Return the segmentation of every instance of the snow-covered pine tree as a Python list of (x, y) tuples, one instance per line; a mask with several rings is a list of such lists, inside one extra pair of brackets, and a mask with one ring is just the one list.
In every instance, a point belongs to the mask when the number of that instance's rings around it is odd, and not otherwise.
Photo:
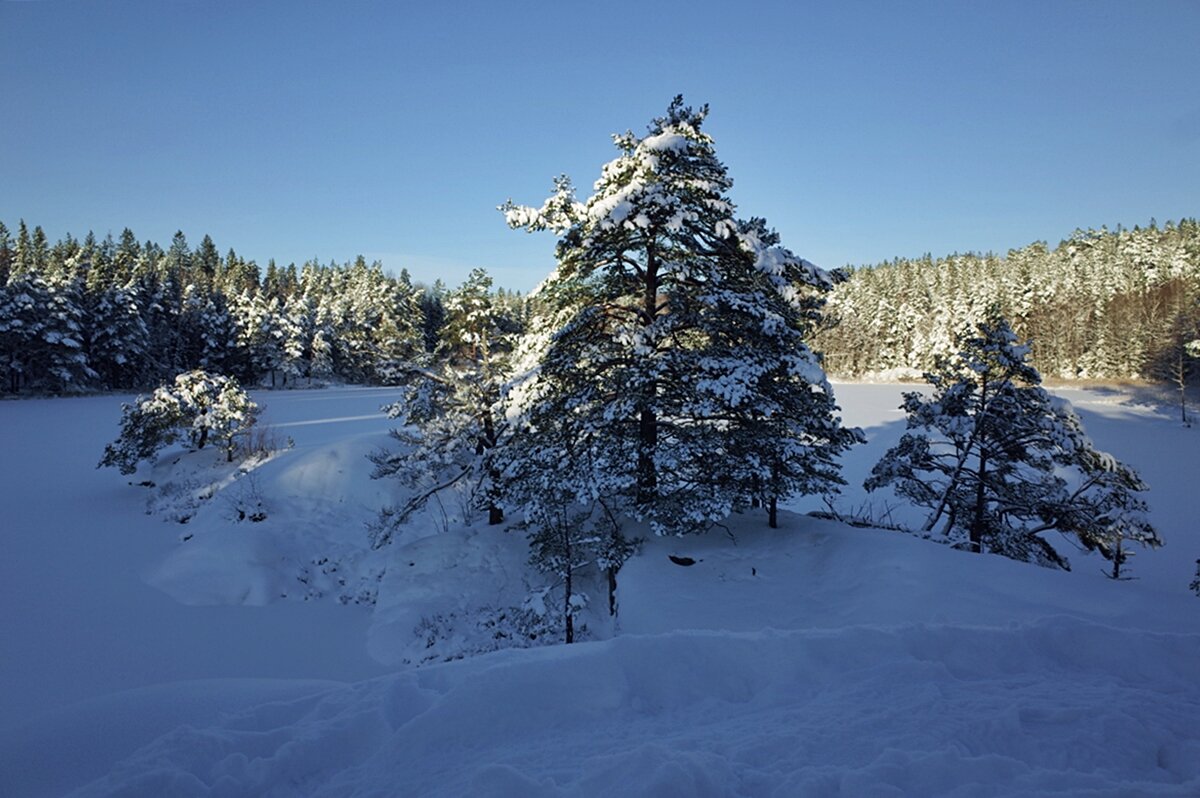
[(603, 440), (592, 426), (595, 420), (573, 410), (577, 397), (558, 387), (562, 376), (572, 372), (569, 348), (549, 346), (554, 335), (567, 327), (574, 308), (567, 303), (555, 309), (536, 291), (533, 300), (541, 309), (532, 322), (534, 326), (513, 356), (517, 378), (505, 387), (504, 405), (519, 418), (505, 446), (494, 451), (492, 461), (500, 475), (496, 483), (500, 502), (520, 518), (529, 538), (532, 565), (543, 573), (557, 577), (558, 583), (547, 588), (552, 591), (561, 590), (564, 612), (572, 607), (581, 570), (594, 565), (607, 582), (609, 613), (616, 615), (617, 574), (637, 545), (623, 533), (621, 501), (631, 496), (635, 484), (630, 465), (636, 461), (635, 443), (627, 436), (613, 435)]
[(237, 345), (242, 350), (252, 381), (264, 380), (269, 376), (270, 387), (275, 387), (278, 373), (284, 361), (284, 334), (281, 304), (279, 298), (262, 293), (245, 292), (236, 298), (231, 309), (237, 324)]
[(14, 254), (12, 247), (12, 242), (8, 229), (4, 223), (0, 220), (0, 290), (6, 285), (10, 275)]
[(297, 293), (288, 298), (284, 305), (281, 319), (283, 336), (283, 361), (281, 367), (286, 385), (290, 379), (292, 386), (298, 385), (302, 378), (310, 376), (310, 368), (316, 310), (315, 302), (306, 295)]
[(434, 352), (441, 338), (441, 330), (445, 323), (446, 317), (444, 302), (446, 295), (446, 290), (442, 281), (438, 279), (430, 286), (425, 288), (419, 295), (419, 304), (421, 312), (421, 325), (422, 341), (427, 352)]
[(122, 232), (114, 253), (112, 265), (113, 272), (112, 277), (114, 285), (127, 285), (132, 278), (139, 258), (141, 254), (141, 247), (134, 233), (127, 226)]
[(627, 133), (613, 137), (621, 155), (604, 166), (593, 195), (580, 203), (568, 178), (557, 179), (555, 192), (540, 209), (508, 203), (501, 207), (510, 227), (559, 233), (558, 267), (534, 297), (544, 311), (539, 326), (543, 345), (530, 361), (527, 379), (514, 395), (523, 430), (518, 439), (536, 454), (569, 415), (571, 433), (580, 437), (558, 469), (559, 477), (588, 489), (618, 512), (647, 520), (660, 535), (698, 531), (765, 494), (780, 499), (798, 492), (830, 491), (840, 483), (833, 458), (857, 439), (838, 422), (836, 406), (817, 357), (804, 342), (820, 294), (831, 286), (825, 273), (779, 246), (762, 221), (739, 223), (727, 194), (732, 184), (703, 126), (708, 108), (691, 109), (677, 96), (664, 117), (653, 120), (645, 137)]
[(205, 321), (207, 293), (195, 283), (188, 283), (183, 290), (177, 326), (179, 366), (184, 369), (199, 368), (205, 345)]
[(1071, 422), (1075, 444), (1070, 460), (1072, 478), (1067, 484), (1068, 493), (1065, 499), (1047, 508), (1044, 518), (1053, 523), (1055, 529), (1073, 534), (1089, 549), (1099, 550), (1112, 564), (1109, 576), (1115, 580), (1127, 579), (1126, 564), (1133, 553), (1125, 543), (1136, 543), (1144, 547), (1158, 547), (1162, 543), (1149, 521), (1147, 504), (1138, 494), (1149, 489), (1134, 469), (1118, 461), (1108, 453), (1096, 450), (1082, 428), (1082, 423), (1070, 406), (1061, 408)]
[(117, 440), (105, 447), (104, 455), (97, 467), (114, 466), (123, 474), (132, 474), (141, 460), (149, 460), (161, 449), (185, 437), (192, 449), (203, 449), (210, 440), (218, 442), (226, 454), (227, 461), (231, 461), (238, 445), (238, 438), (248, 432), (257, 420), (257, 406), (232, 378), (196, 370), (180, 374), (171, 383), (159, 386), (149, 398), (140, 397), (133, 403), (122, 406), (121, 432)]
[(328, 298), (324, 296), (318, 300), (313, 324), (311, 344), (311, 358), (309, 366), (309, 378), (321, 380), (331, 379), (335, 372), (335, 347), (336, 331)]
[(376, 466), (374, 477), (398, 477), (413, 494), (404, 505), (387, 513), (373, 533), (374, 546), (386, 545), (395, 529), (438, 492), (457, 486), (466, 493), (470, 506), (487, 510), (490, 525), (503, 522), (503, 514), (495, 501), (495, 472), (490, 462), (492, 450), (501, 442), (507, 426), (499, 408), (500, 391), (508, 373), (508, 357), (520, 329), (492, 306), (491, 279), (483, 269), (474, 269), (462, 286), (446, 295), (446, 321), (438, 349), (425, 364), (408, 368), (403, 400), (383, 407), (387, 414), (403, 423), (390, 434), (401, 444), (398, 450), (377, 452), (371, 457)]
[(1126, 556), (1123, 540), (1158, 546), (1159, 540), (1146, 518), (1146, 505), (1135, 495), (1146, 488), (1133, 470), (1094, 448), (1072, 408), (1040, 387), (1041, 377), (1027, 361), (1029, 346), (1020, 344), (1007, 321), (994, 314), (971, 335), (962, 336), (959, 354), (941, 361), (925, 378), (935, 389), (929, 399), (918, 392), (905, 393), (902, 407), (908, 414), (907, 431), (876, 465), (865, 484), (869, 491), (892, 484), (898, 494), (931, 511), (924, 531), (940, 526), (943, 533), (975, 552), (988, 550), (1017, 559), (1068, 569), (1070, 564), (1041, 536), (1051, 530), (1075, 535), (1083, 545), (1114, 560), (1117, 577)]
[(1175, 312), (1172, 322), (1163, 332), (1159, 339), (1160, 353), (1151, 365), (1151, 374), (1171, 384), (1178, 397), (1181, 425), (1192, 426), (1187, 411), (1187, 395), (1196, 374), (1200, 369), (1200, 340), (1195, 340), (1200, 333), (1200, 300), (1196, 300), (1192, 308), (1181, 308)]
[(110, 285), (94, 297), (90, 321), (91, 330), (88, 345), (88, 361), (98, 373), (103, 385), (110, 389), (132, 388), (136, 386), (147, 357), (148, 335), (133, 291)]
[(4, 385), (9, 392), (16, 393), (28, 383), (33, 364), (33, 356), (40, 342), (49, 303), (49, 293), (44, 282), (35, 274), (28, 272), (14, 272), (8, 283), (0, 288), (0, 363), (6, 374)]
[(193, 282), (206, 294), (210, 293), (217, 285), (216, 279), (221, 263), (220, 255), (211, 237), (206, 234), (192, 256), (193, 276)]
[[(590, 420), (566, 410), (557, 414), (553, 410), (564, 406), (552, 403), (539, 404), (539, 415), (527, 415), (502, 448), (496, 449), (492, 462), (499, 475), (496, 484), (501, 501), (519, 515), (529, 537), (532, 564), (542, 572), (556, 577), (558, 582), (549, 588), (563, 591), (564, 623), (571, 623), (571, 611), (578, 600), (577, 574), (592, 565), (607, 583), (609, 614), (616, 615), (617, 574), (637, 545), (623, 533), (619, 507), (613, 501), (626, 494), (631, 484), (629, 473), (613, 467), (614, 463), (628, 463), (634, 455), (597, 446), (594, 435), (584, 432)], [(531, 385), (526, 382), (517, 384), (516, 391), (545, 389), (545, 384)]]

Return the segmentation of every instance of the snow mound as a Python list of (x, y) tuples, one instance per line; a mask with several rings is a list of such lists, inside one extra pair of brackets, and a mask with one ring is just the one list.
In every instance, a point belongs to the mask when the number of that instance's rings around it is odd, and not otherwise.
[(685, 632), (620, 638), (565, 648), (509, 651), (380, 679), (310, 697), (268, 704), (207, 728), (181, 727), (138, 752), (78, 796), (149, 795), (207, 796), (304, 794), (316, 796), (419, 795), (862, 795), (1129, 794), (1194, 795), (1200, 790), (1200, 702), (1193, 665), (1200, 660), (1200, 636), (1154, 634), (1057, 617), (1003, 628), (914, 625), (892, 628), (852, 627), (834, 631)]
[(407, 541), (397, 541), (389, 555), (389, 567), (381, 582), (367, 646), (372, 658), (387, 665), (403, 665), (458, 658), (466, 654), (509, 647), (514, 641), (497, 641), (494, 636), (506, 631), (493, 625), (490, 633), (485, 624), (498, 622), (501, 614), (516, 614), (531, 590), (528, 552), (523, 534), (496, 527), (477, 526), (456, 529)]
[[(370, 479), (371, 465), (366, 456), (387, 441), (386, 433), (374, 433), (327, 442), (297, 450), (286, 450), (202, 489), (209, 494), (203, 502), (176, 498), (177, 507), (156, 509), (161, 516), (188, 519), (180, 531), (181, 545), (145, 575), (146, 581), (185, 605), (262, 604), (286, 598), (310, 599), (331, 596), (345, 602), (371, 603), (383, 565), (380, 558), (367, 548), (365, 526), (391, 498), (389, 483)], [(198, 465), (186, 470), (195, 485), (212, 478), (202, 477), (204, 460), (198, 457)], [(179, 474), (182, 464), (174, 463), (172, 473)], [(195, 459), (205, 451), (185, 456)]]
[[(648, 540), (639, 556), (629, 560), (620, 573), (620, 631), (626, 634), (654, 634), (680, 629), (744, 632), (762, 629), (832, 629), (856, 625), (893, 626), (914, 623), (1004, 626), (1061, 614), (1098, 624), (1155, 631), (1200, 633), (1200, 613), (1184, 590), (1168, 594), (1130, 588), (1138, 583), (1115, 583), (1096, 569), (1081, 567), (1072, 572), (1043, 568), (997, 556), (972, 554), (899, 532), (854, 528), (841, 523), (780, 511), (780, 529), (768, 529), (760, 516), (749, 514), (731, 519), (727, 530), (700, 536)], [(685, 568), (670, 563), (671, 555), (696, 562)]]
[[(573, 646), (507, 650), (423, 668), (256, 708), (214, 723), (181, 726), (144, 747), (77, 795), (495, 795), (1011, 795), (1064, 793), (1194, 795), (1200, 788), (1200, 691), (1194, 675), (1200, 655), (1200, 615), (1186, 619), (1188, 597), (1141, 596), (1092, 572), (1071, 574), (942, 547), (912, 537), (783, 513), (783, 529), (767, 530), (757, 515), (731, 519), (728, 534), (649, 540), (621, 572), (619, 635)], [(520, 584), (511, 534), (487, 527), (413, 541), (399, 550), (414, 558), (408, 571), (394, 566), (383, 587), (371, 644), (377, 656), (411, 656), (414, 608), (463, 607), (503, 585)]]

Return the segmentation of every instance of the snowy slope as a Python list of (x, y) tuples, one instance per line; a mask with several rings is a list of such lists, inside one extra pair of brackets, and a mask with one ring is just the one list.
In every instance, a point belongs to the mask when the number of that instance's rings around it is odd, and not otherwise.
[[(741, 530), (738, 546), (711, 540), (683, 548), (702, 561), (686, 569), (668, 561), (673, 541), (655, 541), (622, 578), (623, 635), (577, 646), (503, 652), (391, 676), (237, 714), (216, 725), (178, 729), (141, 750), (80, 795), (809, 795), (1149, 794), (1194, 796), (1200, 788), (1200, 716), (1200, 619), (1195, 612), (1175, 634), (1140, 630), (1117, 585), (1088, 577), (1076, 580), (1065, 608), (1045, 600), (1063, 590), (1053, 572), (952, 551), (904, 537), (789, 516), (787, 529), (769, 534)], [(955, 593), (948, 589), (998, 578), (1009, 585)], [(1181, 595), (1169, 610), (1191, 609)]]
[[(1101, 576), (1101, 562), (1067, 550), (1076, 566), (1071, 574), (960, 552), (897, 533), (859, 529), (788, 512), (779, 531), (748, 515), (706, 537), (650, 541), (621, 573), (619, 628), (594, 627), (593, 642), (513, 651), (386, 673), (367, 653), (395, 668), (413, 652), (412, 625), (424, 615), (513, 603), (526, 590), (521, 537), (480, 526), (432, 536), (425, 526), (380, 555), (365, 554), (363, 523), (388, 496), (388, 485), (367, 481), (364, 453), (383, 440), (388, 421), (373, 413), (389, 392), (348, 389), (265, 394), (266, 419), (297, 445), (257, 470), (256, 489), (269, 510), (262, 524), (235, 523), (221, 495), (200, 506), (185, 526), (144, 514), (147, 491), (128, 487), (115, 473), (91, 468), (115, 430), (119, 401), (111, 397), (0, 403), (0, 433), (23, 454), (4, 465), (7, 559), (0, 561), (6, 653), (0, 662), (0, 728), (0, 795), (58, 795), (77, 785), (81, 795), (932, 795), (1197, 795), (1200, 786), (1200, 601), (1185, 591), (1200, 545), (1186, 486), (1200, 470), (1196, 432), (1109, 391), (1072, 394), (1096, 443), (1140, 468), (1152, 487), (1152, 512), (1167, 545), (1132, 561), (1139, 581), (1116, 584)], [(843, 509), (864, 506), (856, 484), (902, 428), (897, 386), (838, 386), (848, 423), (863, 425), (871, 443), (849, 457)], [(377, 608), (338, 603), (338, 575), (372, 573), (384, 565)], [(691, 556), (696, 565), (676, 566), (666, 555)], [(320, 559), (344, 569), (322, 574)]]

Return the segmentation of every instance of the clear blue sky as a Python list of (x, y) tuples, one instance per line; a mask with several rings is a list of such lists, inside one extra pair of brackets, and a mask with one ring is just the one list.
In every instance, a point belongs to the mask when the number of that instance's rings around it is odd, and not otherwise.
[(825, 267), (967, 250), (1005, 250), (1043, 238), (1055, 243), (1076, 227), (1146, 224), (1200, 213), (1200, 1), (923, 3), (537, 2), (422, 3), (374, 2), (0, 2), (0, 67), (5, 111), (0, 126), (0, 221), (42, 224), (51, 238), (132, 228), (139, 238), (167, 243), (176, 229), (259, 261), (347, 260), (360, 253), (421, 280), (457, 283), (473, 265), (489, 268), (500, 285), (527, 290), (552, 268), (553, 238), (508, 231), (495, 207), (507, 198), (538, 205), (560, 172), (587, 188), (613, 153), (609, 133), (644, 127), (677, 94), (712, 107), (708, 128), (735, 182), (733, 197), (743, 215), (764, 215), (791, 249)]

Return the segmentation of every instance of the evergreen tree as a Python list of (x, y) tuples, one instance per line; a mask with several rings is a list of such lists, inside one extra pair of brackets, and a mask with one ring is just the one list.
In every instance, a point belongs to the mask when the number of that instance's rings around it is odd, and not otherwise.
[(0, 288), (2, 288), (8, 281), (11, 272), (14, 256), (10, 234), (7, 227), (0, 220)]
[(336, 330), (332, 316), (332, 311), (325, 297), (318, 302), (312, 332), (309, 374), (312, 379), (327, 380), (335, 375), (335, 364), (334, 357)]
[(256, 422), (257, 406), (233, 379), (196, 370), (180, 374), (171, 382), (161, 386), (148, 398), (139, 397), (135, 403), (122, 405), (121, 433), (117, 440), (106, 446), (104, 456), (96, 467), (115, 466), (123, 474), (132, 474), (140, 461), (151, 459), (159, 450), (184, 438), (193, 450), (203, 449), (210, 441), (217, 441), (231, 463), (239, 441)]
[(219, 272), (219, 282), (227, 296), (234, 297), (244, 293), (256, 293), (259, 288), (259, 280), (258, 267), (252, 262), (247, 262), (237, 256), (232, 247), (227, 253)]
[(96, 297), (91, 313), (89, 338), (87, 351), (89, 363), (98, 374), (101, 384), (110, 389), (127, 389), (137, 387), (147, 359), (148, 335), (134, 292), (120, 287), (108, 287)]
[(434, 360), (425, 368), (409, 368), (404, 399), (384, 408), (390, 417), (402, 420), (402, 425), (390, 433), (402, 444), (398, 451), (375, 453), (375, 477), (396, 476), (414, 493), (405, 506), (391, 512), (374, 537), (377, 547), (389, 541), (393, 529), (440, 491), (456, 486), (466, 493), (470, 505), (487, 511), (489, 524), (501, 524), (504, 515), (494, 501), (499, 477), (492, 462), (492, 452), (501, 442), (507, 426), (499, 405), (501, 388), (508, 374), (508, 357), (517, 331), (508, 329), (494, 307), (490, 291), (491, 279), (482, 269), (474, 269), (463, 285), (447, 296), (445, 333)]
[(86, 389), (98, 375), (89, 364), (84, 345), (84, 332), (85, 318), (83, 280), (77, 277), (69, 277), (64, 274), (60, 279), (47, 285), (47, 304), (45, 308), (45, 319), (36, 353), (42, 387), (53, 392), (75, 392)]
[(1029, 347), (1020, 343), (1005, 319), (995, 316), (978, 326), (976, 335), (964, 336), (958, 356), (943, 361), (926, 378), (935, 389), (930, 399), (917, 392), (905, 393), (902, 408), (908, 413), (908, 430), (875, 467), (865, 486), (870, 490), (893, 484), (898, 494), (932, 511), (924, 527), (929, 532), (941, 525), (942, 532), (977, 553), (986, 549), (1017, 559), (1069, 569), (1069, 564), (1041, 535), (1052, 530), (1075, 535), (1083, 545), (1114, 559), (1116, 577), (1126, 555), (1121, 541), (1132, 540), (1150, 546), (1160, 542), (1146, 519), (1146, 506), (1135, 494), (1146, 488), (1133, 470), (1094, 448), (1075, 413), (1040, 387), (1040, 375), (1027, 362)]
[[(508, 468), (522, 472), (521, 458), (538, 461), (540, 451), (560, 441), (558, 476), (603, 499), (617, 512), (645, 518), (660, 535), (699, 531), (769, 491), (772, 497), (833, 490), (840, 482), (832, 459), (857, 438), (838, 424), (835, 403), (816, 356), (803, 342), (828, 281), (826, 274), (781, 247), (762, 221), (738, 222), (727, 195), (731, 182), (702, 126), (708, 109), (691, 109), (677, 97), (664, 117), (654, 120), (644, 138), (628, 133), (613, 137), (621, 155), (603, 167), (594, 195), (579, 203), (567, 178), (558, 179), (554, 193), (539, 210), (507, 203), (502, 208), (511, 227), (558, 232), (558, 268), (538, 293), (546, 310), (538, 325), (542, 346), (532, 354), (532, 369), (514, 397), (522, 417), (521, 448), (508, 452)], [(566, 436), (578, 436), (568, 449)], [(769, 440), (770, 454), (759, 453)]]
[[(93, 299), (107, 289), (118, 284), (115, 273), (115, 265), (116, 245), (110, 233), (102, 242), (95, 244), (90, 250), (90, 264), (86, 276), (86, 291), (89, 297)], [(89, 240), (93, 236), (89, 232)]]
[(235, 300), (232, 309), (237, 329), (237, 344), (247, 365), (247, 375), (249, 379), (257, 381), (269, 376), (271, 387), (275, 387), (277, 375), (284, 361), (284, 328), (279, 298), (265, 293), (254, 294), (243, 293)]
[(206, 234), (194, 253), (193, 260), (195, 274), (194, 282), (206, 292), (211, 291), (216, 285), (217, 275), (221, 265), (220, 255), (210, 236)]
[(185, 236), (182, 231), (177, 231), (173, 236), (171, 245), (166, 254), (165, 270), (180, 284), (180, 291), (191, 282), (193, 263), (193, 258)]
[(289, 378), (294, 386), (303, 378), (310, 376), (311, 362), (316, 312), (316, 308), (312, 299), (306, 295), (297, 293), (288, 298), (282, 313), (283, 361), (281, 365), (286, 385)]
[(124, 228), (117, 245), (113, 260), (114, 276), (114, 282), (119, 285), (126, 285), (133, 276), (135, 268), (141, 254), (141, 247), (132, 231), (128, 228)]
[(202, 370), (233, 376), (246, 372), (245, 363), (236, 344), (239, 330), (225, 294), (219, 290), (207, 294), (201, 307), (197, 308), (196, 328), (198, 333), (199, 345), (196, 366)]
[(24, 272), (15, 272), (6, 286), (0, 287), (0, 356), (7, 377), (5, 381), (8, 392), (18, 393), (28, 383), (49, 311), (49, 292), (43, 280), (35, 274)]
[(445, 289), (443, 282), (439, 278), (432, 285), (421, 292), (419, 300), (422, 321), (421, 326), (423, 344), (426, 352), (432, 352), (436, 349), (440, 339), (441, 330), (445, 323), (446, 313), (444, 305)]
[(269, 297), (278, 297), (282, 295), (280, 283), (280, 274), (273, 258), (268, 261), (268, 265), (262, 281), (262, 292)]
[(18, 225), (18, 232), (14, 247), (12, 268), (11, 273), (18, 276), (26, 273), (34, 268), (31, 253), (31, 242), (28, 230), (24, 219), (20, 219)]
[(34, 229), (30, 239), (28, 268), (45, 274), (50, 260), (49, 245), (47, 237), (42, 227), (38, 224)]

